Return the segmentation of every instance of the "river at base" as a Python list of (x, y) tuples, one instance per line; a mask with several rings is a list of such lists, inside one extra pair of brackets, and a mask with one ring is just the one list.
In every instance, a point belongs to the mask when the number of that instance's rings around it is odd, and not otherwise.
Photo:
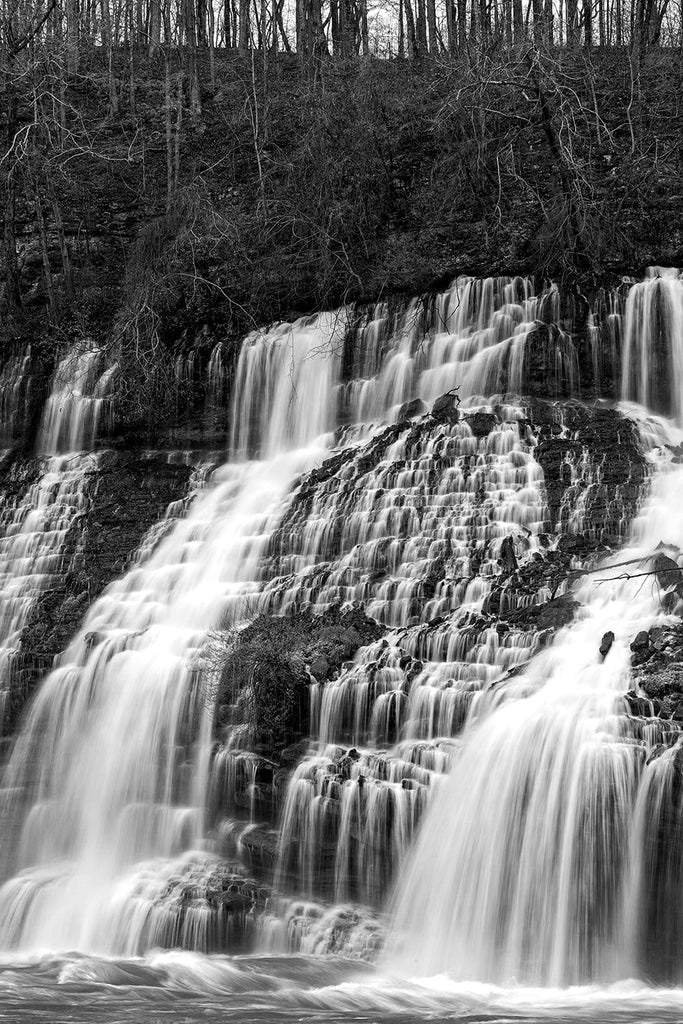
[(631, 1024), (659, 1024), (683, 1020), (683, 989), (654, 989), (637, 980), (625, 980), (605, 987), (591, 986), (562, 989), (547, 989), (454, 982), (444, 976), (422, 979), (398, 979), (363, 963), (327, 956), (213, 956), (177, 951), (158, 951), (136, 959), (105, 958), (74, 954), (0, 960), (0, 1021), (60, 1024), (152, 1024), (159, 1022), (178, 1024), (212, 1021), (240, 1024), (299, 1021), (324, 1024), (363, 1022), (451, 1021), (502, 1024), (509, 1022), (627, 1022)]

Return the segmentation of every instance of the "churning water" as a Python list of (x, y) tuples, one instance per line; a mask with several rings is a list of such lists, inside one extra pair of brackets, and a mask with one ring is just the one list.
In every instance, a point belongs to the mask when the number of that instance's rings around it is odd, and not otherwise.
[[(524, 391), (538, 322), (560, 319), (556, 290), (535, 297), (526, 281), (462, 282), (437, 300), (428, 320), (417, 304), (395, 319), (383, 306), (361, 325), (347, 313), (327, 314), (250, 337), (244, 342), (235, 387), (230, 445), (233, 455), (174, 528), (92, 606), (83, 627), (42, 685), (15, 745), (3, 782), (3, 878), (0, 902), (0, 1019), (65, 1021), (488, 1020), (678, 1021), (683, 991), (647, 986), (649, 978), (675, 985), (683, 979), (683, 858), (674, 840), (683, 833), (678, 726), (630, 717), (622, 696), (629, 687), (628, 645), (636, 631), (665, 619), (657, 587), (606, 565), (576, 590), (583, 609), (546, 652), (521, 629), (500, 635), (480, 614), (490, 603), (505, 550), (524, 560), (545, 545), (546, 498), (525, 403), (514, 397)], [(234, 925), (214, 899), (220, 864), (206, 830), (217, 765), (228, 780), (249, 760), (236, 731), (213, 750), (205, 645), (209, 630), (263, 610), (323, 609), (340, 601), (358, 601), (389, 630), (386, 641), (361, 650), (333, 684), (311, 686), (312, 742), (289, 782), (282, 817), (275, 879), (284, 896)], [(113, 373), (84, 353), (62, 361), (43, 420), (41, 447), (49, 454), (30, 505), (56, 507), (37, 521), (30, 508), (13, 510), (5, 542), (6, 646), (12, 649), (30, 595), (59, 556), (64, 517), (80, 499), (64, 474), (79, 473), (79, 460), (61, 461), (65, 448), (86, 448), (100, 427)], [(676, 275), (659, 275), (631, 289), (625, 311), (622, 397), (653, 405), (653, 381), (668, 367), (672, 410), (678, 416), (683, 384), (683, 285)], [(655, 477), (625, 550), (612, 560), (646, 566), (659, 544), (675, 559), (683, 548), (683, 473), (665, 449), (681, 440), (676, 427), (628, 407)], [(469, 415), (413, 428), (422, 408), (400, 409), (409, 399), (433, 400), (458, 385)], [(580, 468), (568, 458), (567, 473), (583, 481), (564, 520), (567, 530), (581, 531), (585, 490), (601, 488), (601, 463), (586, 455)], [(579, 368), (571, 339), (557, 328), (549, 368), (573, 387)], [(309, 496), (296, 482), (341, 445), (347, 449), (338, 471), (315, 478)], [(550, 595), (521, 596), (508, 588), (500, 598), (509, 610)], [(362, 959), (377, 952), (381, 927), (390, 935), (377, 968)], [(601, 636), (610, 629), (616, 640), (604, 660), (599, 654)], [(351, 744), (357, 749), (343, 776), (335, 765)]]

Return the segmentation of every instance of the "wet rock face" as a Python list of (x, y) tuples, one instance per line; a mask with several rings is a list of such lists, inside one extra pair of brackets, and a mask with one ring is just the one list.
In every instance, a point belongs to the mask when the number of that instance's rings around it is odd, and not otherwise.
[[(548, 396), (561, 399), (577, 393), (577, 387), (579, 383), (579, 351), (576, 343), (578, 338), (562, 333), (555, 324), (539, 324), (527, 337), (523, 373), (523, 390), (525, 395), (542, 398)], [(581, 324), (577, 320), (577, 327)]]
[(660, 552), (653, 558), (652, 569), (660, 587), (665, 590), (672, 589), (679, 596), (683, 596), (683, 573), (677, 562), (672, 558)]
[(557, 598), (551, 599), (543, 603), (533, 605), (528, 608), (519, 610), (506, 616), (508, 623), (527, 628), (534, 628), (540, 632), (548, 630), (556, 631), (572, 621), (580, 604), (569, 595), (565, 594)]
[[(159, 891), (154, 894), (154, 937), (161, 948), (177, 948), (200, 951), (206, 953), (229, 952), (237, 954), (250, 952), (256, 944), (258, 916), (265, 910), (270, 891), (247, 876), (245, 870), (239, 863), (230, 860), (205, 862), (188, 860), (178, 871), (160, 884)], [(140, 954), (149, 947), (150, 937), (144, 927), (138, 937)]]
[(432, 406), (431, 413), (432, 417), (438, 422), (453, 424), (459, 422), (460, 414), (459, 408), (460, 400), (454, 390), (445, 394), (436, 399)]
[(426, 404), (421, 399), (414, 399), (404, 403), (399, 410), (397, 421), (402, 424), (408, 421), (423, 416), (428, 412)]
[(603, 635), (599, 649), (600, 654), (604, 659), (610, 651), (615, 639), (615, 635), (613, 631), (610, 630), (603, 634)]
[(498, 417), (493, 413), (483, 412), (475, 412), (475, 413), (464, 416), (465, 421), (469, 426), (473, 435), (477, 438), (484, 438), (494, 430), (496, 425), (499, 421)]
[(588, 406), (575, 402), (557, 404), (535, 400), (527, 402), (530, 424), (538, 439), (534, 452), (536, 458), (543, 468), (551, 526), (571, 533), (572, 512), (579, 504), (588, 527), (584, 531), (592, 541), (601, 541), (616, 547), (625, 536), (630, 522), (637, 512), (639, 501), (648, 473), (636, 424), (622, 416), (615, 408), (600, 405)]
[(212, 657), (220, 672), (221, 681), (217, 701), (216, 726), (223, 739), (237, 728), (247, 727), (253, 750), (263, 756), (291, 762), (291, 749), (308, 731), (309, 685), (336, 677), (343, 663), (353, 657), (359, 647), (379, 638), (385, 630), (358, 609), (341, 609), (336, 606), (317, 616), (307, 611), (284, 616), (260, 615), (240, 633), (216, 634), (213, 641)]
[(657, 626), (647, 631), (640, 631), (631, 643), (633, 675), (633, 682), (645, 695), (650, 704), (644, 713), (665, 719), (670, 718), (680, 722), (683, 718), (683, 624), (676, 623), (668, 626)]

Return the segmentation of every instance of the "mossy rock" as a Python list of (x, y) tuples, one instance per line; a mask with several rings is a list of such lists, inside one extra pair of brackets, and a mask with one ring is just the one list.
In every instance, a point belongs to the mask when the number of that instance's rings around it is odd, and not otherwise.
[(359, 648), (380, 638), (385, 630), (360, 610), (335, 607), (320, 615), (305, 612), (281, 616), (263, 614), (241, 631), (227, 631), (214, 635), (213, 656), (218, 665), (220, 678), (215, 721), (219, 732), (238, 724), (248, 725), (257, 751), (279, 762), (287, 749), (307, 736), (309, 727), (309, 687), (313, 681), (323, 682), (336, 676), (346, 661), (353, 657)]

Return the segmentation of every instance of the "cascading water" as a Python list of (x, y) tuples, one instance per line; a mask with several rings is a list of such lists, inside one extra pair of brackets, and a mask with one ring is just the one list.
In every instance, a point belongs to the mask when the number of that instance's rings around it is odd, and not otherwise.
[[(329, 425), (329, 408), (318, 400), (317, 387), (335, 368), (326, 355), (338, 325), (324, 316), (293, 334), (297, 360), (305, 369), (295, 438), (301, 447), (282, 453), (282, 441), (287, 439), (289, 337), (282, 331), (272, 354), (274, 410), (282, 409), (282, 422), (272, 432), (270, 459), (229, 465), (215, 474), (216, 485), (196, 504), (144, 566), (137, 567), (94, 604), (82, 630), (43, 685), (17, 743), (5, 780), (19, 840), (12, 858), (21, 870), (0, 891), (0, 943), (3, 947), (78, 949), (133, 954), (156, 944), (169, 945), (178, 934), (177, 903), (162, 898), (188, 867), (170, 860), (199, 845), (207, 777), (210, 714), (193, 661), (208, 631), (226, 616), (239, 616), (256, 576), (259, 554), (267, 541), (274, 514), (294, 475), (321, 458), (320, 438)], [(189, 935), (201, 929), (201, 915), (187, 914), (183, 926)], [(237, 401), (235, 409), (236, 435), (248, 415)]]
[[(28, 624), (40, 597), (50, 589), (57, 589), (77, 550), (78, 540), (70, 545), (70, 536), (77, 534), (79, 519), (85, 507), (98, 459), (97, 455), (83, 450), (91, 448), (105, 402), (104, 395), (113, 371), (101, 372), (101, 355), (94, 350), (76, 351), (67, 354), (58, 367), (46, 404), (38, 440), (39, 459), (34, 469), (34, 478), (20, 502), (10, 501), (0, 507), (0, 723), (4, 723), (5, 707), (18, 684), (17, 673), (21, 673), (21, 659), (18, 655), (23, 630)], [(30, 351), (10, 361), (3, 374), (9, 379), (3, 391), (0, 425), (9, 441), (23, 412), (19, 398), (28, 392)]]
[(69, 534), (77, 524), (86, 501), (92, 473), (96, 464), (93, 456), (74, 455), (51, 457), (20, 503), (0, 509), (0, 629), (0, 724), (4, 721), (5, 705), (16, 682), (17, 660), (22, 631), (28, 622), (39, 597), (49, 589), (57, 587), (74, 553), (67, 554)]
[(683, 422), (683, 346), (679, 343), (683, 333), (683, 305), (681, 301), (681, 278), (678, 271), (653, 268), (647, 279), (631, 288), (626, 305), (622, 365), (621, 398), (634, 400), (646, 407), (670, 412), (679, 423)]
[(45, 406), (37, 445), (38, 451), (47, 455), (93, 448), (98, 433), (105, 425), (104, 420), (111, 401), (110, 394), (117, 370), (116, 364), (103, 369), (103, 353), (96, 348), (90, 347), (82, 349), (77, 347), (69, 350), (59, 364), (54, 374), (52, 389)]
[[(633, 579), (606, 564), (597, 583), (591, 576), (575, 594), (583, 608), (548, 651), (533, 659), (522, 677), (498, 687), (493, 699), (473, 708), (462, 737), (462, 748), (449, 779), (436, 798), (397, 894), (396, 920), (402, 968), (416, 974), (447, 972), (455, 978), (504, 982), (512, 978), (538, 985), (564, 985), (638, 975), (679, 982), (683, 969), (671, 952), (680, 948), (680, 917), (670, 904), (679, 900), (677, 837), (682, 823), (676, 776), (681, 749), (677, 723), (654, 721), (648, 730), (628, 716), (629, 643), (639, 631), (666, 619), (662, 598), (666, 585), (674, 591), (678, 581), (645, 576), (659, 547), (679, 558), (683, 543), (683, 470), (666, 463), (654, 483), (652, 494), (635, 525), (633, 543), (614, 560), (632, 566)], [(683, 395), (683, 286), (678, 276), (654, 277), (633, 289), (627, 307), (625, 361), (636, 352), (642, 370), (653, 340), (670, 354), (673, 396)], [(606, 654), (601, 653), (601, 639), (611, 631), (615, 640)], [(674, 429), (660, 437), (660, 444), (681, 440)], [(624, 389), (631, 377), (625, 368)]]
[[(540, 366), (551, 394), (571, 393), (580, 380), (579, 349), (560, 327), (557, 289), (535, 296), (526, 280), (502, 281), (461, 281), (431, 304), (414, 304), (397, 317), (382, 305), (369, 317), (327, 314), (249, 337), (242, 348), (235, 383), (230, 447), (241, 459), (218, 468), (183, 517), (151, 535), (140, 562), (94, 604), (81, 631), (43, 684), (17, 740), (4, 780), (5, 882), (0, 892), (0, 947), (28, 954), (61, 951), (44, 969), (77, 997), (103, 981), (133, 1001), (132, 986), (210, 993), (235, 1020), (273, 1019), (275, 1005), (299, 1016), (333, 1006), (338, 1020), (356, 1012), (391, 1021), (399, 1014), (526, 1016), (542, 1002), (550, 1016), (566, 1008), (559, 995), (516, 997), (457, 984), (456, 980), (560, 984), (647, 975), (674, 981), (680, 975), (670, 951), (679, 938), (677, 860), (666, 831), (679, 828), (678, 724), (629, 716), (623, 694), (629, 686), (628, 644), (636, 631), (663, 616), (649, 581), (586, 582), (569, 598), (565, 579), (595, 566), (601, 541), (625, 535), (644, 477), (641, 454), (619, 471), (632, 490), (611, 482), (612, 465), (584, 444), (577, 411), (503, 396), (523, 394)], [(261, 766), (236, 724), (213, 741), (205, 641), (211, 630), (256, 614), (329, 609), (340, 603), (361, 604), (385, 628), (384, 638), (360, 649), (333, 680), (310, 679), (312, 743), (288, 782), (275, 858), (277, 885), (295, 895), (265, 902), (241, 874), (229, 877), (214, 851), (222, 836), (239, 852), (259, 828)], [(659, 471), (624, 559), (645, 569), (660, 540), (675, 558), (683, 538), (671, 515), (683, 496), (681, 470), (669, 471), (663, 447), (679, 438), (664, 425), (630, 409), (628, 419), (609, 413), (629, 451), (659, 449), (651, 464)], [(658, 337), (661, 351), (679, 351), (680, 279), (660, 275), (631, 290), (622, 333), (616, 299), (609, 313), (613, 345), (624, 334), (623, 398), (649, 400), (627, 368)], [(378, 947), (378, 927), (355, 907), (314, 905), (314, 897), (382, 907), (397, 874), (396, 921), (386, 963), (408, 976), (448, 973), (456, 981), (413, 985), (273, 951), (371, 953)], [(544, 651), (548, 630), (530, 614), (549, 603), (571, 609), (581, 600), (578, 618)], [(257, 940), (272, 956), (234, 961), (149, 952), (158, 946), (210, 951), (250, 949)], [(211, 400), (216, 404), (226, 379), (222, 348), (210, 360)], [(88, 424), (106, 407), (73, 403), (75, 388), (66, 386), (68, 414)], [(605, 1014), (621, 1012), (631, 989), (595, 995)], [(208, 793), (232, 816), (218, 822), (207, 846)], [(597, 327), (588, 325), (593, 377), (601, 373)], [(47, 409), (43, 422), (50, 436), (73, 437)], [(669, 1019), (679, 1004), (659, 993), (657, 1019)], [(224, 787), (244, 786), (247, 806), (233, 807)], [(608, 629), (617, 636), (603, 663), (598, 651)], [(7, 979), (8, 1005), (26, 981)], [(107, 399), (87, 385), (85, 400)], [(605, 566), (599, 579), (622, 572)]]

